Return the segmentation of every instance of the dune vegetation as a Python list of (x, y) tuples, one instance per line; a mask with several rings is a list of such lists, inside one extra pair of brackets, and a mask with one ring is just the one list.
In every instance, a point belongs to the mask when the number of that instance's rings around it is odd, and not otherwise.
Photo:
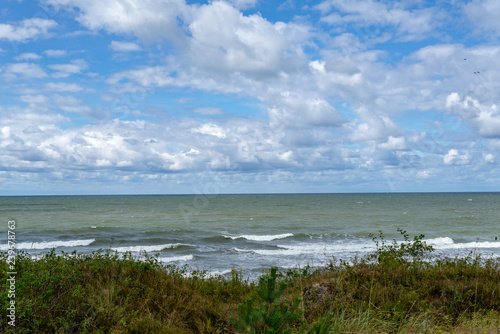
[(298, 268), (286, 271), (271, 268), (255, 281), (246, 280), (236, 269), (228, 276), (211, 276), (206, 272), (160, 263), (154, 256), (138, 259), (130, 254), (122, 255), (108, 251), (98, 251), (88, 254), (56, 254), (55, 249), (35, 261), (26, 253), (18, 252), (16, 260), (15, 295), (16, 310), (15, 327), (9, 325), (6, 310), (9, 306), (7, 253), (2, 253), (0, 264), (6, 286), (0, 293), (4, 311), (0, 321), (0, 332), (7, 333), (285, 333), (500, 333), (500, 274), (499, 259), (483, 259), (480, 254), (472, 253), (466, 258), (432, 258), (433, 248), (424, 243), (422, 234), (411, 239), (405, 231), (400, 230), (404, 242), (386, 242), (382, 234), (372, 237), (378, 249), (367, 256), (348, 262), (333, 260), (324, 268)]

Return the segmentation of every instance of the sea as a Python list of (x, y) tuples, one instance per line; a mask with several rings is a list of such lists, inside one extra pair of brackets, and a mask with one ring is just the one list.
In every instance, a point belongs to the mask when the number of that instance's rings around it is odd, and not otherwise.
[(21, 250), (37, 258), (53, 249), (58, 253), (88, 253), (98, 250), (122, 255), (128, 253), (140, 259), (153, 256), (166, 265), (186, 266), (191, 270), (203, 271), (210, 275), (228, 275), (233, 269), (249, 279), (257, 277), (274, 265), (282, 269), (325, 266), (332, 261), (350, 261), (355, 257), (362, 257), (376, 249), (372, 236), (382, 233), (387, 242), (401, 242), (403, 238), (398, 228), (407, 232), (411, 239), (423, 233), (425, 242), (434, 247), (433, 257), (462, 257), (478, 253), (484, 258), (500, 259), (500, 193), (364, 193), (360, 194), (309, 194), (165, 195), (81, 196), (22, 196), (0, 197), (0, 241), (0, 251), (5, 252), (8, 248), (8, 221), (15, 221), (15, 250)]

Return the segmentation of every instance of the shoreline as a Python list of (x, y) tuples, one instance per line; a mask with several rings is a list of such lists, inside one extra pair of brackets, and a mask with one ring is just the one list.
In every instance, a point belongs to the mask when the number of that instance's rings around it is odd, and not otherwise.
[[(261, 332), (274, 326), (271, 317), (280, 323), (277, 333), (336, 333), (341, 327), (352, 333), (422, 332), (427, 333), (497, 333), (500, 329), (500, 262), (471, 256), (462, 259), (444, 258), (432, 264), (425, 260), (434, 250), (418, 237), (411, 240), (401, 231), (406, 241), (397, 245), (385, 242), (382, 235), (374, 240), (377, 246), (376, 251), (351, 263), (337, 261), (317, 269), (306, 267), (281, 271), (271, 268), (254, 282), (244, 278), (234, 269), (229, 276), (208, 276), (206, 272), (178, 266), (161, 264), (154, 257), (141, 261), (126, 254), (121, 257), (104, 252), (58, 255), (52, 250), (36, 262), (21, 252), (16, 257), (16, 330), (39, 332), (84, 332), (199, 333), (214, 333)], [(0, 264), (6, 279), (6, 252), (1, 252)], [(8, 333), (9, 329), (5, 316), (0, 322), (0, 331)], [(275, 293), (270, 295), (269, 286)]]

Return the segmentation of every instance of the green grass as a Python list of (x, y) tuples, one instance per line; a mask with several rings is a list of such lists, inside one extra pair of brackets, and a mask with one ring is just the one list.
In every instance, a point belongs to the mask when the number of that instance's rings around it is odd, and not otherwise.
[[(500, 269), (498, 260), (484, 260), (474, 253), (465, 258), (429, 260), (433, 250), (418, 236), (411, 241), (405, 231), (400, 231), (404, 238), (402, 243), (386, 243), (382, 235), (373, 238), (377, 246), (376, 252), (351, 263), (333, 260), (327, 267), (319, 269), (303, 268), (281, 272), (272, 268), (256, 282), (245, 280), (235, 270), (230, 277), (210, 277), (206, 272), (192, 271), (187, 267), (161, 265), (154, 257), (138, 260), (129, 255), (122, 257), (110, 252), (98, 251), (91, 254), (56, 254), (54, 250), (37, 260), (22, 252), (18, 252), (16, 264), (16, 333), (318, 333), (500, 333)], [(1, 254), (0, 261), (5, 287), (0, 292), (4, 312), (0, 319), (0, 333), (14, 332), (7, 323), (6, 310), (8, 305), (6, 252)]]

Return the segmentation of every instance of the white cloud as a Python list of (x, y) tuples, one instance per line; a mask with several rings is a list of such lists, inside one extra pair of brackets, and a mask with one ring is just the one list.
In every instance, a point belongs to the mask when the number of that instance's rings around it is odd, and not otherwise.
[(35, 104), (33, 105), (40, 104), (46, 104), (50, 101), (49, 100), (47, 96), (39, 94), (41, 95), (25, 95), (20, 97), (20, 100), (29, 104)]
[(198, 114), (206, 116), (211, 116), (220, 115), (224, 114), (224, 110), (222, 108), (210, 107), (201, 107), (199, 108), (195, 108), (193, 111)]
[(500, 110), (496, 104), (486, 105), (480, 103), (477, 99), (467, 96), (462, 99), (458, 93), (452, 93), (446, 97), (446, 106), (450, 111), (458, 116), (461, 120), (470, 124), (474, 129), (478, 131), (479, 135), (490, 138), (500, 138)]
[(500, 3), (495, 0), (474, 0), (464, 5), (464, 10), (466, 14), (473, 24), (472, 28), (479, 32), (493, 32), (496, 36), (500, 36), (500, 22), (498, 18), (500, 17)]
[(47, 3), (53, 5), (57, 8), (70, 8), (75, 7), (79, 8), (78, 14), (76, 19), (84, 26), (92, 30), (104, 29), (110, 33), (123, 34), (132, 34), (148, 42), (158, 41), (164, 38), (174, 41), (181, 41), (183, 35), (182, 31), (178, 26), (177, 17), (186, 14), (188, 8), (184, 0), (172, 0), (168, 1), (152, 0), (131, 0), (127, 1), (115, 0), (102, 1), (98, 0), (46, 0)]
[(259, 1), (260, 0), (229, 0), (235, 7), (241, 10), (243, 10), (255, 7)]
[(6, 66), (5, 71), (5, 75), (9, 78), (14, 78), (18, 76), (29, 78), (42, 78), (47, 77), (47, 74), (42, 67), (37, 64), (29, 63), (16, 63), (14, 64), (10, 64)]
[(72, 113), (77, 113), (82, 115), (91, 116), (92, 114), (92, 109), (81, 100), (69, 95), (64, 95), (54, 94), (52, 97), (53, 100), (59, 108), (67, 112)]
[(192, 20), (189, 25), (189, 30), (192, 35), (190, 42), (190, 60), (199, 67), (206, 69), (218, 71), (235, 71), (255, 75), (275, 75), (286, 66), (285, 52), (289, 51), (291, 55), (294, 50), (290, 50), (286, 35), (293, 37), (293, 27), (282, 23), (273, 24), (258, 15), (244, 16), (236, 9), (225, 2), (218, 1), (210, 4), (201, 6), (198, 10), (194, 11)]
[(50, 50), (46, 50), (43, 52), (46, 56), (51, 57), (63, 57), (67, 55), (67, 51), (65, 50), (56, 50), (48, 49)]
[(112, 41), (110, 45), (110, 47), (113, 51), (120, 52), (124, 52), (141, 51), (142, 49), (140, 46), (135, 43), (131, 42)]
[(457, 164), (465, 164), (469, 162), (469, 157), (468, 153), (460, 154), (458, 150), (456, 149), (450, 149), (447, 154), (443, 156), (443, 161), (446, 165)]
[(343, 123), (338, 111), (323, 99), (315, 97), (306, 97), (301, 94), (287, 91), (281, 92), (270, 91), (268, 95), (264, 99), (269, 106), (268, 110), (270, 122), (272, 126), (278, 127), (282, 126), (296, 128), (314, 126), (339, 126)]
[(358, 124), (354, 128), (351, 134), (351, 140), (355, 142), (376, 140), (380, 140), (391, 137), (400, 137), (401, 130), (394, 122), (391, 118), (384, 114), (371, 111), (365, 107), (362, 107), (357, 110), (359, 115)]
[(417, 172), (416, 175), (417, 178), (426, 179), (430, 177), (431, 176), (431, 172), (427, 170), (421, 170)]
[(26, 19), (17, 23), (16, 25), (6, 24), (0, 23), (0, 40), (3, 39), (13, 42), (23, 42), (40, 37), (44, 37), (48, 35), (48, 31), (58, 25), (55, 21), (39, 18), (32, 18), (30, 19)]
[(485, 162), (490, 163), (494, 163), (495, 161), (495, 155), (494, 155), (491, 153), (483, 153), (483, 158)]
[(52, 73), (52, 77), (57, 78), (65, 78), (70, 76), (71, 75), (75, 74), (79, 74), (84, 70), (88, 68), (88, 65), (86, 61), (81, 59), (79, 59), (71, 61), (71, 63), (62, 64), (58, 64), (48, 65), (48, 67), (56, 72)]
[(81, 86), (75, 83), (54, 82), (50, 82), (45, 84), (46, 88), (50, 91), (54, 91), (65, 92), (63, 91), (70, 92), (79, 92), (85, 89)]
[(226, 138), (226, 133), (222, 128), (215, 124), (204, 124), (198, 128), (190, 130), (192, 131), (190, 132), (203, 134), (213, 136), (220, 138)]
[(378, 145), (379, 148), (383, 150), (389, 150), (387, 151), (396, 150), (406, 150), (407, 148), (404, 137), (397, 137), (389, 136), (387, 142), (382, 143)]
[(443, 158), (444, 163), (450, 165), (448, 164), (452, 164), (454, 160), (458, 157), (458, 150), (454, 149), (452, 149), (448, 151), (448, 152)]
[(24, 53), (17, 56), (14, 59), (18, 61), (35, 60), (35, 61), (40, 59), (43, 58), (39, 55), (35, 53)]
[[(357, 0), (353, 1), (343, 0), (326, 0), (314, 7), (321, 11), (325, 16), (321, 20), (332, 25), (343, 26), (350, 24), (356, 24), (358, 27), (357, 32), (365, 39), (369, 40), (381, 34), (385, 34), (387, 28), (393, 28), (392, 34), (400, 41), (420, 40), (426, 38), (440, 25), (443, 18), (442, 14), (431, 9), (418, 9), (408, 10), (403, 8), (400, 3), (395, 3), (388, 5), (382, 2), (371, 0)], [(338, 11), (328, 15), (334, 9)]]
[[(66, 60), (42, 66), (28, 63), (38, 55), (19, 55), (26, 63), (2, 65), (3, 79), (26, 79), (1, 86), (17, 100), (26, 103), (2, 107), (2, 134), (13, 146), (4, 145), (0, 154), (2, 165), (14, 169), (56, 173), (61, 180), (70, 177), (85, 180), (160, 180), (170, 178), (187, 182), (208, 171), (243, 171), (249, 185), (259, 178), (262, 182), (315, 180), (316, 184), (377, 184), (380, 191), (400, 182), (433, 182), (455, 168), (476, 164), (490, 167), (498, 161), (500, 117), (498, 108), (500, 64), (499, 47), (479, 45), (471, 47), (455, 43), (453, 36), (447, 36), (446, 45), (432, 39), (433, 45), (421, 47), (408, 41), (440, 36), (456, 26), (437, 31), (444, 18), (439, 9), (419, 1), (325, 1), (316, 7), (323, 17), (321, 21), (300, 8), (289, 22), (279, 22), (276, 16), (266, 18), (267, 9), (260, 11), (257, 0), (207, 1), (202, 4), (188, 4), (183, 0), (41, 0), (62, 11), (58, 14), (74, 16), (89, 31), (69, 32), (49, 45), (55, 49), (36, 52), (47, 57), (63, 57), (76, 53), (81, 37), (99, 36), (98, 49), (86, 48), (88, 59), (100, 59), (96, 64), (81, 60)], [(141, 48), (148, 49), (138, 57), (105, 68), (100, 66)], [(239, 98), (252, 100), (255, 115), (239, 116), (238, 107), (249, 103)], [(133, 101), (133, 113), (116, 107), (116, 100), (124, 101), (130, 97)], [(49, 35), (51, 29), (40, 29), (24, 41)], [(72, 75), (85, 73), (85, 83), (78, 82)], [(46, 67), (50, 70), (51, 80), (40, 82), (31, 79), (48, 77)], [(494, 22), (486, 20), (487, 31), (495, 31)], [(132, 119), (136, 116), (146, 120), (131, 122), (112, 118)], [(100, 121), (80, 125), (88, 116)], [(487, 1), (470, 1), (471, 5), (487, 5)], [(183, 97), (192, 99), (177, 109)], [(21, 23), (11, 24), (12, 31), (21, 28)], [(291, 0), (280, 8), (293, 8)], [(253, 15), (242, 11), (254, 6)], [(59, 83), (53, 78), (68, 78)], [(396, 180), (386, 181), (387, 174)], [(447, 181), (457, 174), (449, 173)], [(88, 68), (100, 73), (87, 73)], [(475, 131), (466, 131), (465, 124)]]

